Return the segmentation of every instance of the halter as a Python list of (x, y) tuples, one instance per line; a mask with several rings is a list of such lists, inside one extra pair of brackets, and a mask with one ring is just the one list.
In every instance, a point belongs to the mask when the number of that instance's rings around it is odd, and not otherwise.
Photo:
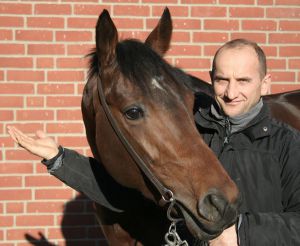
[(163, 246), (188, 246), (188, 244), (185, 240), (182, 241), (176, 231), (176, 223), (183, 219), (176, 219), (171, 216), (171, 211), (176, 203), (176, 199), (175, 199), (172, 191), (164, 186), (156, 177), (151, 171), (143, 160), (128, 141), (124, 135), (121, 131), (106, 101), (104, 93), (101, 82), (100, 76), (97, 76), (97, 85), (99, 98), (104, 111), (107, 118), (119, 139), (122, 143), (125, 148), (130, 155), (138, 166), (160, 193), (162, 198), (166, 203), (170, 203), (167, 211), (167, 215), (168, 219), (172, 222), (167, 233), (166, 232), (165, 238), (166, 244)]

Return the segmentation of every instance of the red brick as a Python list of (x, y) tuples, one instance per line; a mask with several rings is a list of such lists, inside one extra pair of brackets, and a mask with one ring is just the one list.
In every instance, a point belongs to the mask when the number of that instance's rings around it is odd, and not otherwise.
[[(160, 4), (163, 2), (160, 0), (142, 0), (142, 3), (156, 3)], [(173, 3), (175, 4), (179, 2), (176, 0), (164, 0), (163, 3), (165, 4), (170, 3), (168, 4)], [(135, 0), (136, 2), (138, 1), (136, 0)]]
[(28, 120), (32, 121), (41, 120), (53, 120), (54, 118), (54, 112), (51, 110), (18, 110), (17, 113), (17, 120)]
[[(36, 229), (28, 229), (30, 228), (22, 229), (7, 229), (6, 236), (7, 236), (7, 240), (11, 241), (24, 240), (24, 235), (28, 234), (34, 238), (40, 238), (40, 233), (45, 234), (45, 229), (44, 229), (41, 227), (40, 227)], [(18, 245), (20, 244), (19, 242)], [(28, 243), (27, 244), (28, 246)]]
[(272, 81), (277, 82), (290, 82), (290, 83), (295, 81), (295, 73), (293, 72), (284, 72), (272, 71)]
[(293, 43), (298, 44), (300, 43), (300, 37), (299, 33), (270, 33), (269, 36), (269, 42), (272, 43), (280, 43), (289, 44)]
[(245, 30), (254, 30), (271, 31), (269, 30), (274, 31), (277, 29), (277, 25), (276, 21), (266, 20), (243, 20), (242, 23), (242, 29)]
[(203, 68), (208, 69), (210, 66), (210, 61), (209, 59), (191, 58), (179, 58), (175, 59), (175, 65), (182, 68), (196, 69), (200, 69)]
[(276, 46), (265, 46), (261, 45), (262, 48), (267, 57), (276, 56), (278, 55), (278, 47)]
[[(22, 177), (18, 176), (1, 176), (0, 179), (0, 187), (21, 187), (22, 185)], [(1, 222), (1, 218), (0, 220)]]
[(238, 30), (239, 28), (239, 21), (235, 20), (204, 20), (204, 29), (209, 30)]
[(34, 133), (38, 130), (43, 130), (43, 123), (12, 123), (14, 124), (9, 124), (10, 126), (14, 126), (21, 130), (22, 132), (27, 133)]
[(47, 55), (56, 55), (63, 54), (65, 53), (65, 49), (63, 44), (29, 44), (28, 47), (28, 54), (31, 55), (42, 55), (40, 54)]
[(234, 4), (243, 5), (241, 4), (246, 5), (253, 5), (255, 4), (255, 0), (219, 0), (220, 2), (218, 3), (223, 4)]
[[(3, 27), (19, 27), (24, 25), (24, 21), (23, 17), (7, 16), (0, 16), (0, 26)], [(1, 6), (0, 8), (1, 10)]]
[(27, 20), (27, 26), (30, 27), (35, 27), (52, 28), (64, 28), (64, 18), (54, 17), (28, 17)]
[[(201, 27), (201, 21), (198, 19), (173, 19), (173, 27), (175, 30), (178, 29), (183, 29), (185, 30), (190, 29), (194, 29), (199, 30)], [(153, 28), (155, 27), (155, 24), (154, 24), (150, 26)], [(148, 23), (147, 26), (148, 28)]]
[(271, 89), (272, 93), (278, 93), (290, 91), (295, 90), (300, 90), (300, 84), (272, 84)]
[(19, 107), (23, 107), (24, 103), (23, 102), (24, 100), (22, 96), (5, 96), (1, 95), (0, 107), (12, 108)]
[(1, 94), (33, 94), (34, 92), (34, 85), (32, 84), (18, 83), (14, 83), (10, 82), (8, 83), (4, 83), (6, 84), (0, 83), (0, 88)]
[(6, 147), (14, 147), (14, 143), (12, 139), (10, 138), (12, 137), (6, 137), (2, 136), (1, 138), (0, 136), (0, 142), (1, 146), (5, 148)]
[(64, 202), (58, 202), (52, 201), (54, 202), (50, 202), (46, 201), (48, 202), (28, 202), (26, 205), (26, 211), (29, 213), (50, 213), (54, 212), (56, 213), (60, 213), (64, 212)]
[(197, 43), (197, 42), (201, 43), (206, 42), (219, 42), (223, 43), (227, 41), (228, 41), (228, 34), (224, 32), (194, 32), (193, 35), (193, 42)]
[(4, 71), (1, 71), (0, 69), (0, 81), (3, 81), (4, 79)]
[(57, 110), (57, 117), (56, 115), (57, 120), (77, 120), (81, 121), (82, 119), (82, 113), (80, 109), (70, 109), (66, 110)]
[(266, 33), (257, 33), (253, 32), (245, 33), (237, 32), (239, 33), (232, 33), (231, 35), (231, 39), (244, 38), (254, 41), (261, 44), (266, 43), (267, 38), (266, 37)]
[(288, 64), (289, 69), (296, 69), (300, 70), (300, 59), (290, 59), (289, 62), (289, 66)]
[(172, 45), (170, 50), (169, 50), (167, 54), (171, 56), (200, 56), (201, 54), (201, 49), (200, 45), (188, 45), (182, 44), (184, 45)]
[(6, 206), (6, 213), (9, 213), (7, 214), (11, 213), (15, 214), (16, 213), (24, 213), (24, 203), (17, 202), (15, 203), (7, 203)]
[(37, 90), (38, 94), (74, 94), (74, 85), (72, 84), (40, 84), (39, 86), (38, 84)]
[(10, 30), (0, 30), (0, 40), (12, 40), (13, 38), (13, 32)]
[(260, 5), (273, 5), (273, 0), (258, 0), (257, 4)]
[[(189, 14), (189, 10), (188, 6), (180, 5), (182, 6), (171, 5), (173, 6), (168, 6), (169, 9), (173, 18), (176, 17), (187, 17)], [(152, 15), (155, 16), (160, 17), (162, 14), (165, 8), (165, 6), (153, 6), (152, 9)], [(158, 19), (156, 19), (156, 22), (158, 22)]]
[(26, 176), (25, 179), (25, 186), (28, 187), (45, 187), (62, 186), (63, 184), (63, 183), (57, 179), (52, 176), (51, 176), (47, 174), (46, 176), (40, 176), (42, 175), (36, 176)]
[(40, 57), (42, 58), (37, 58), (36, 60), (36, 64), (37, 68), (53, 68), (54, 66), (54, 59), (52, 58), (48, 58)]
[(267, 8), (266, 11), (266, 17), (269, 18), (294, 18), (299, 19), (300, 15), (300, 8), (284, 8), (275, 7), (271, 8)]
[(300, 31), (300, 22), (298, 21), (287, 21), (283, 20), (279, 22), (279, 30), (282, 31)]
[(25, 54), (25, 46), (22, 44), (0, 44), (0, 54)]
[(6, 150), (6, 160), (26, 160), (30, 161), (35, 160), (40, 160), (42, 159), (22, 149), (17, 149), (19, 150)]
[(267, 67), (270, 69), (286, 69), (286, 60), (284, 59), (273, 59), (269, 58), (268, 60), (267, 58)]
[(296, 57), (300, 56), (300, 46), (288, 46), (286, 45), (279, 48), (279, 53), (281, 57), (286, 57), (284, 56), (292, 57)]
[(67, 46), (67, 54), (70, 55), (81, 55), (83, 56), (88, 54), (91, 53), (92, 49), (96, 46), (95, 45), (79, 44), (80, 45), (76, 44), (74, 45), (72, 44)]
[(276, 4), (279, 5), (294, 5), (299, 6), (300, 4), (300, 0), (276, 0)]
[(14, 217), (12, 216), (0, 216), (0, 227), (9, 227), (13, 226), (14, 221)]
[[(172, 41), (175, 42), (190, 42), (191, 40), (190, 33), (188, 32), (182, 32), (176, 31), (178, 32), (173, 33), (172, 37)], [(143, 40), (144, 40), (144, 38), (140, 38)]]
[(64, 146), (77, 147), (84, 147), (88, 146), (88, 145), (86, 137), (75, 137), (71, 136), (69, 137), (66, 136), (62, 137), (58, 137), (58, 142)]
[(140, 5), (134, 6), (136, 5), (114, 5), (113, 7), (113, 11), (114, 15), (131, 16), (140, 16), (145, 17), (150, 15), (150, 6)]
[(50, 215), (24, 215), (20, 216), (20, 215), (16, 217), (16, 225), (19, 226), (50, 226), (54, 225), (54, 216)]
[(46, 104), (47, 107), (73, 107), (77, 105), (80, 107), (81, 101), (82, 96), (60, 96), (50, 97), (51, 96), (47, 97)]
[(76, 69), (80, 68), (84, 68), (84, 69), (88, 67), (88, 59), (80, 58), (58, 58), (57, 61), (57, 67), (60, 68), (76, 68)]
[(90, 4), (77, 4), (75, 5), (74, 6), (74, 14), (77, 15), (94, 15), (98, 16), (104, 9), (107, 9), (110, 13), (112, 5), (108, 5)]
[(72, 133), (81, 133), (85, 134), (84, 129), (83, 123), (48, 123), (46, 126), (46, 132), (49, 133), (65, 133), (63, 134)]
[(92, 39), (92, 32), (88, 31), (57, 31), (56, 34), (56, 41), (91, 41)]
[(33, 60), (32, 58), (22, 57), (0, 57), (0, 67), (11, 68), (32, 68), (33, 66)]
[(38, 200), (49, 200), (56, 199), (54, 200), (61, 199), (72, 199), (73, 197), (73, 192), (71, 188), (61, 189), (56, 189), (50, 188), (52, 189), (41, 189), (35, 190), (35, 199)]
[(69, 4), (36, 4), (35, 6), (34, 13), (37, 15), (67, 15), (71, 14), (71, 5)]
[(26, 106), (29, 107), (43, 107), (45, 105), (44, 101), (44, 97), (26, 97)]
[(31, 41), (52, 41), (53, 39), (52, 31), (31, 30), (30, 30), (20, 30), (16, 31), (16, 40)]
[(1, 163), (0, 168), (0, 172), (3, 174), (28, 174), (33, 172), (33, 165), (28, 163), (23, 163), (20, 162), (16, 163)]
[(229, 10), (229, 17), (240, 17), (255, 18), (264, 17), (264, 9), (259, 7), (231, 7)]
[(188, 4), (214, 4), (216, 3), (215, 0), (181, 0), (181, 3)]
[[(50, 228), (48, 232), (50, 238), (61, 239), (65, 238), (66, 237), (72, 237), (72, 239), (78, 239), (87, 238), (87, 233), (84, 227), (66, 227), (62, 233), (62, 230), (59, 228)], [(70, 215), (73, 217), (76, 219), (77, 215)], [(73, 222), (75, 222), (72, 226), (78, 222), (73, 220)], [(82, 216), (81, 215), (79, 219), (81, 219)]]
[[(97, 4), (98, 0), (60, 0), (63, 2), (93, 2), (91, 3), (96, 2)], [(112, 1), (110, 0), (109, 0), (110, 2)], [(125, 0), (121, 0), (123, 1)]]
[(23, 200), (28, 200), (32, 199), (31, 190), (29, 189), (10, 189), (8, 190), (0, 190), (0, 200), (6, 200), (6, 201), (10, 200), (14, 200), (18, 201)]
[(48, 81), (73, 81), (71, 82), (78, 81), (83, 81), (84, 79), (84, 75), (83, 71), (49, 71), (48, 74)]
[[(97, 22), (97, 18), (86, 18), (70, 17), (69, 19), (68, 17), (67, 24), (68, 28), (95, 28)], [(115, 23), (115, 18), (114, 21)]]
[(14, 119), (14, 115), (12, 111), (10, 110), (0, 110), (0, 120), (3, 121), (12, 121)]
[(217, 6), (212, 7), (194, 6), (191, 10), (191, 16), (194, 17), (200, 17), (198, 18), (207, 17), (226, 17), (226, 7), (215, 7)]
[(32, 14), (32, 6), (31, 4), (13, 3), (1, 3), (0, 6), (0, 13), (3, 14), (22, 14), (20, 15)]
[(35, 71), (17, 70), (10, 70), (8, 71), (7, 72), (7, 80), (10, 81), (44, 81), (44, 72), (42, 71)]

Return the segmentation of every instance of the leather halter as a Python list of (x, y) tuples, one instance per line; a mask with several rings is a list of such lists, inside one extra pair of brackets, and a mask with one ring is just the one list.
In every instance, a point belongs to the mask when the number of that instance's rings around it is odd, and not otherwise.
[(165, 202), (175, 202), (172, 191), (165, 187), (156, 177), (151, 171), (148, 167), (144, 161), (134, 149), (127, 139), (126, 138), (119, 127), (117, 122), (112, 114), (110, 109), (106, 101), (104, 93), (101, 82), (100, 75), (98, 75), (97, 78), (97, 85), (99, 98), (104, 111), (107, 118), (119, 139), (122, 143), (125, 148), (130, 155), (138, 166), (159, 192), (161, 194), (162, 198)]

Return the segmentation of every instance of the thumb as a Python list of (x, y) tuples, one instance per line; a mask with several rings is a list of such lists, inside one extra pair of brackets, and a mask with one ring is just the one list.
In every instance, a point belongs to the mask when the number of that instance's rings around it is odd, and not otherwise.
[(47, 136), (45, 132), (43, 131), (40, 130), (36, 131), (36, 136), (39, 138), (46, 138)]

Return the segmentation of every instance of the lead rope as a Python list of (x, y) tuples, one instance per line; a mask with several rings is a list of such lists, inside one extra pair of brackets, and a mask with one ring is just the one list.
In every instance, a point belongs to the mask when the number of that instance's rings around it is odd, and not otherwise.
[(176, 224), (184, 219), (180, 219), (172, 217), (171, 213), (173, 208), (175, 204), (175, 200), (173, 197), (173, 192), (168, 200), (169, 203), (170, 201), (170, 204), (167, 211), (167, 217), (171, 222), (171, 224), (167, 233), (166, 233), (164, 238), (166, 243), (162, 246), (189, 246), (188, 242), (186, 240), (182, 240), (177, 232)]

